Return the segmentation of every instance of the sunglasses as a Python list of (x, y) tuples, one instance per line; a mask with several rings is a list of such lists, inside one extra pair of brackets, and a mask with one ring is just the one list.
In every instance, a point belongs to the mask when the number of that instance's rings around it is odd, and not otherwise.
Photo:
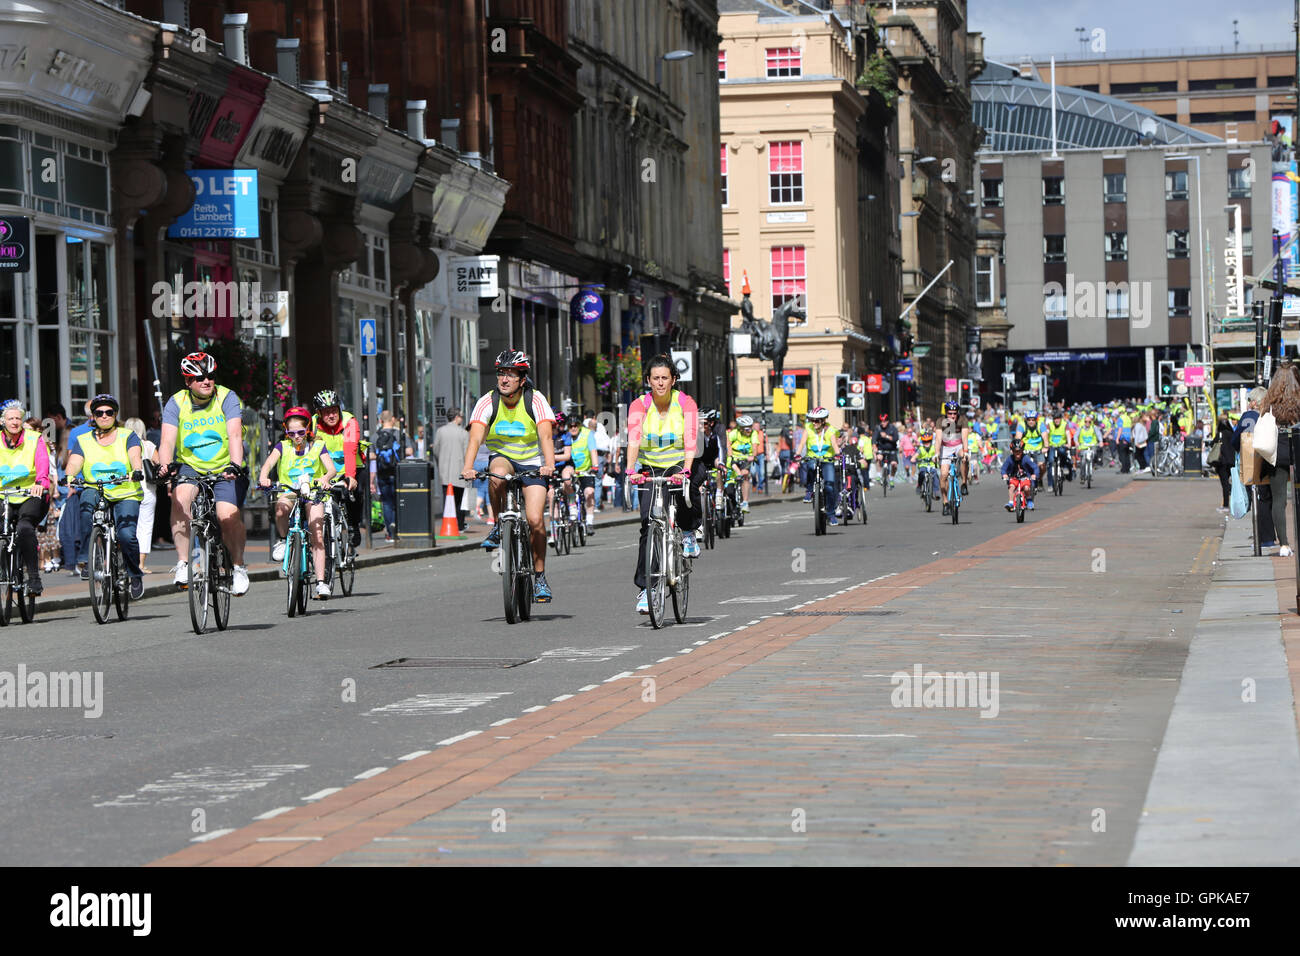
[(215, 381), (215, 375), (209, 374), (198, 376), (191, 376), (188, 380), (190, 383), (206, 381)]
[(115, 417), (117, 411), (107, 408), (102, 409), (97, 409), (93, 411), (93, 416), (97, 418), (100, 417)]
[(291, 437), (299, 437), (304, 436), (308, 433), (304, 428), (300, 430), (290, 430), (286, 431), (286, 434)]

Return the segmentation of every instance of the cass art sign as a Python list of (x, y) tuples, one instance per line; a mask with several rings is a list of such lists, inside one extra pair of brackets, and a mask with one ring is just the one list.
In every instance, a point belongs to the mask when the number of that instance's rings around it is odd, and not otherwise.
[(591, 324), (597, 322), (603, 314), (603, 299), (593, 288), (585, 288), (572, 298), (570, 305), (571, 314), (573, 318), (584, 324)]
[(258, 171), (254, 169), (212, 169), (208, 170), (191, 170), (189, 175), (195, 187), (194, 204), (167, 229), (170, 238), (229, 238), (244, 239), (259, 238), (258, 191)]
[(28, 272), (30, 267), (30, 220), (26, 217), (0, 217), (0, 271), (6, 271), (24, 273)]

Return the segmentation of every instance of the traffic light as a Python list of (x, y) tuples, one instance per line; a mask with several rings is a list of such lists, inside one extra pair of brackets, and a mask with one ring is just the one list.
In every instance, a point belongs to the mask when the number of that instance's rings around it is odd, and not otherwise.
[(849, 404), (849, 376), (846, 374), (837, 374), (835, 390), (836, 398), (836, 407), (841, 408), (846, 408)]
[(972, 379), (959, 379), (958, 404), (964, 408), (969, 408), (972, 394)]
[(1159, 393), (1162, 397), (1174, 395), (1175, 386), (1175, 375), (1174, 377), (1175, 362), (1171, 360), (1162, 360), (1158, 362), (1159, 388)]
[(860, 379), (855, 379), (848, 382), (848, 408), (856, 410), (865, 410), (866, 381)]
[(911, 332), (905, 331), (900, 338), (899, 343), (899, 357), (905, 359), (911, 357), (914, 342), (914, 338)]

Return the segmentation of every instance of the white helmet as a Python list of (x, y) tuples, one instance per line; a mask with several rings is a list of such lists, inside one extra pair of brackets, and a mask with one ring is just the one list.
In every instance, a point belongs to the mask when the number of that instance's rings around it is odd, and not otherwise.
[(829, 411), (824, 407), (818, 406), (809, 412), (807, 416), (809, 420), (826, 420), (829, 416)]
[(737, 427), (741, 429), (753, 427), (754, 421), (752, 417), (746, 415), (742, 415), (737, 420)]

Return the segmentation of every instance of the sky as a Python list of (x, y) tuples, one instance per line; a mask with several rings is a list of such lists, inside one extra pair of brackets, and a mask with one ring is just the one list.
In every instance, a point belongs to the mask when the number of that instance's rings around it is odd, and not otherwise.
[(1237, 19), (1238, 39), (1241, 47), (1287, 43), (1294, 45), (1294, 0), (1252, 0), (1228, 5), (1219, 0), (968, 0), (969, 29), (984, 33), (984, 52), (988, 58), (1018, 59), (1019, 55), (1080, 54), (1081, 48), (1075, 28), (1102, 29), (1106, 53), (1211, 46), (1233, 48), (1233, 18)]

